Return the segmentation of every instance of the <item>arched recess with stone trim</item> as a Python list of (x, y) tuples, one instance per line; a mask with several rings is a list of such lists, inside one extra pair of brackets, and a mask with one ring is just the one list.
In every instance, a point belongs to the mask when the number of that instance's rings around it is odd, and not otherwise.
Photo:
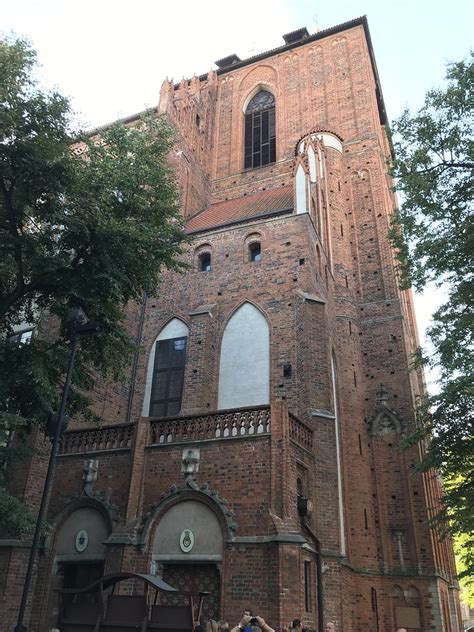
[(403, 588), (398, 585), (394, 585), (390, 593), (391, 606), (393, 619), (393, 624), (394, 628), (405, 628), (415, 632), (420, 632), (424, 627), (423, 623), (422, 600), (419, 590), (414, 586), (410, 584), (407, 588)]
[[(203, 616), (218, 620), (221, 616), (221, 578), (223, 574), (224, 554), (227, 540), (231, 537), (232, 527), (231, 512), (225, 509), (226, 501), (221, 500), (218, 494), (207, 489), (199, 490), (185, 484), (182, 488), (170, 490), (170, 494), (153, 511), (144, 527), (143, 539), (148, 539), (151, 558), (151, 572), (159, 574), (166, 581), (175, 587), (186, 592), (208, 591), (209, 595), (204, 602)], [(179, 602), (180, 598), (174, 596), (168, 604), (166, 597), (162, 597), (164, 605), (186, 605)], [(225, 510), (229, 516), (224, 515)]]
[(42, 601), (42, 610), (41, 619), (44, 623), (44, 629), (56, 628), (58, 621), (58, 601), (57, 590), (65, 588), (79, 588), (88, 585), (104, 574), (107, 555), (107, 548), (106, 543), (113, 529), (113, 520), (106, 506), (98, 500), (84, 496), (70, 503), (56, 518), (53, 523), (53, 534), (46, 539), (45, 546), (50, 549), (49, 560), (49, 580), (44, 582), (45, 590)]
[(266, 318), (262, 312), (250, 302), (245, 302), (233, 312), (225, 327), (221, 343), (218, 392), (218, 406), (219, 410), (226, 409), (269, 404), (270, 394), (270, 329)]
[[(151, 346), (148, 360), (144, 396), (143, 401), (142, 416), (150, 416), (150, 405), (153, 388), (153, 382), (155, 370), (155, 359), (157, 344), (161, 341), (177, 339), (187, 341), (189, 334), (189, 329), (186, 323), (179, 318), (174, 317), (163, 327)], [(184, 352), (186, 355), (186, 342)]]

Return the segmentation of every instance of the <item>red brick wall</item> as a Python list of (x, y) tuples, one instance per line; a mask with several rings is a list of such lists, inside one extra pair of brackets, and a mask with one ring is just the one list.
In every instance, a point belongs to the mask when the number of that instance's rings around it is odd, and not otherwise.
[[(388, 393), (388, 404), (405, 435), (413, 428), (415, 396), (420, 392), (422, 376), (409, 373), (410, 356), (417, 343), (410, 293), (399, 293), (387, 232), (394, 201), (385, 167), (388, 147), (379, 119), (372, 68), (362, 25), (355, 27), (245, 66), (173, 86), (169, 81), (162, 86), (160, 108), (178, 128), (178, 146), (172, 156), (182, 193), (183, 212), (188, 216), (215, 202), (292, 183), (296, 142), (313, 129), (328, 129), (343, 138), (343, 153), (324, 148), (325, 178), (319, 199), (324, 200), (331, 244), (318, 236), (310, 214), (264, 218), (197, 234), (184, 259), (191, 267), (183, 274), (166, 272), (156, 296), (148, 296), (131, 417), (137, 428), (133, 445), (128, 450), (97, 453), (100, 473), (93, 489), (107, 506), (113, 507), (118, 521), (114, 528), (118, 540), (108, 545), (107, 572), (121, 569), (149, 571), (153, 536), (160, 514), (159, 507), (173, 485), (182, 485), (181, 460), (184, 444), (150, 446), (149, 421), (141, 418), (149, 353), (158, 333), (175, 316), (190, 327), (181, 415), (205, 415), (217, 409), (220, 344), (228, 319), (245, 300), (255, 304), (266, 317), (270, 330), (270, 399), (272, 406), (271, 435), (202, 441), (200, 470), (196, 480), (228, 501), (228, 509), (234, 512), (236, 538), (258, 538), (262, 541), (228, 539), (222, 565), (222, 615), (234, 624), (245, 605), (253, 608), (276, 628), (286, 627), (291, 619), (300, 616), (311, 629), (317, 627), (314, 542), (302, 526), (296, 507), (296, 480), (302, 477), (305, 493), (315, 506), (308, 523), (322, 545), (324, 620), (334, 620), (338, 631), (376, 630), (377, 615), (379, 632), (394, 629), (393, 587), (415, 585), (420, 594), (424, 630), (441, 630), (435, 573), (451, 581), (455, 570), (449, 543), (440, 543), (427, 526), (428, 505), (437, 504), (440, 494), (439, 483), (414, 472), (421, 457), (417, 448), (404, 452), (399, 449), (401, 433), (373, 434), (372, 422), (380, 407), (376, 394), (382, 382)], [(267, 87), (276, 95), (277, 163), (243, 172), (243, 109), (256, 87)], [(83, 454), (59, 458), (49, 513), (53, 521), (83, 489)], [(95, 405), (107, 424), (123, 423), (127, 415), (128, 391), (99, 384), (94, 394)], [(341, 558), (336, 440), (330, 356), (335, 358), (346, 554)], [(312, 430), (311, 446), (290, 441), (291, 422), (286, 408)], [(314, 599), (311, 613), (304, 613), (303, 561), (312, 560)], [(247, 236), (260, 232), (263, 260), (252, 263), (245, 258)], [(212, 255), (212, 272), (197, 270), (195, 249), (207, 243)], [(403, 530), (402, 548), (406, 568), (401, 572), (394, 531)], [(130, 306), (130, 332), (137, 334), (139, 308)], [(44, 555), (42, 582), (52, 566), (53, 551)], [(292, 363), (292, 377), (283, 377), (283, 365)], [(377, 613), (372, 590), (377, 592)]]

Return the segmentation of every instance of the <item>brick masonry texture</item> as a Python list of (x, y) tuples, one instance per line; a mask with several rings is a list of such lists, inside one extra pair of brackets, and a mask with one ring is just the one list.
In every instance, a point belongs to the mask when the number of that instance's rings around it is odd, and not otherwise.
[[(177, 145), (171, 157), (180, 186), (183, 211), (194, 238), (183, 258), (189, 267), (183, 274), (164, 271), (162, 285), (140, 305), (131, 305), (127, 314), (131, 334), (141, 340), (134, 388), (98, 384), (92, 396), (112, 439), (99, 450), (89, 434), (72, 451), (59, 456), (48, 510), (52, 530), (40, 555), (28, 615), (32, 630), (46, 630), (55, 625), (52, 586), (61, 586), (55, 548), (65, 517), (87, 505), (100, 512), (111, 533), (106, 543), (105, 572), (128, 570), (150, 572), (154, 561), (153, 541), (167, 510), (194, 499), (206, 505), (218, 518), (225, 541), (221, 559), (215, 561), (220, 573), (219, 616), (234, 624), (245, 607), (250, 607), (280, 631), (296, 616), (314, 631), (322, 620), (335, 622), (337, 632), (396, 631), (400, 609), (409, 608), (419, 616), (420, 626), (411, 630), (456, 632), (460, 627), (453, 556), (449, 540), (440, 541), (427, 523), (439, 501), (442, 486), (436, 475), (416, 473), (423, 447), (401, 450), (402, 439), (414, 429), (414, 405), (422, 387), (422, 376), (409, 371), (411, 356), (418, 343), (411, 294), (399, 290), (387, 230), (395, 202), (386, 168), (389, 151), (376, 94), (378, 87), (364, 18), (292, 47), (283, 47), (261, 59), (174, 85), (166, 80), (161, 90), (159, 112), (167, 116), (177, 129)], [(270, 332), (270, 371), (269, 426), (251, 434), (245, 430), (218, 436), (214, 430), (237, 412), (217, 411), (220, 350), (225, 327), (236, 310), (246, 301), (261, 310)], [(181, 412), (167, 427), (142, 415), (149, 355), (160, 331), (172, 318), (180, 318), (189, 329)], [(251, 196), (257, 195), (256, 213), (275, 210), (270, 201), (295, 191), (296, 145), (304, 136), (324, 131), (342, 140), (342, 153), (333, 147), (319, 144), (325, 174), (310, 191), (314, 204), (307, 213), (296, 214), (294, 200), (285, 212), (252, 217)], [(259, 88), (272, 91), (276, 104), (277, 161), (253, 170), (243, 170), (244, 109)], [(26, 550), (19, 541), (0, 547), (2, 629), (10, 629), (24, 572)], [(16, 493), (36, 507), (47, 462), (41, 455), (12, 477)], [(184, 447), (200, 448), (200, 465), (193, 484), (184, 485), (180, 467)], [(98, 459), (98, 478), (86, 492), (83, 461)], [(314, 506), (305, 525), (296, 508), (301, 492)], [(256, 240), (261, 244), (262, 261), (249, 262), (248, 245)], [(117, 433), (124, 422), (133, 425), (130, 442), (122, 445)], [(212, 271), (200, 272), (200, 253), (211, 253)], [(240, 420), (264, 414), (263, 409), (242, 410)], [(47, 452), (41, 436), (34, 441)], [(284, 375), (284, 365), (291, 365), (291, 375)], [(187, 432), (177, 438), (179, 423)], [(309, 581), (305, 596), (305, 562)], [(336, 367), (334, 392), (331, 364)], [(71, 428), (83, 429), (79, 420)]]

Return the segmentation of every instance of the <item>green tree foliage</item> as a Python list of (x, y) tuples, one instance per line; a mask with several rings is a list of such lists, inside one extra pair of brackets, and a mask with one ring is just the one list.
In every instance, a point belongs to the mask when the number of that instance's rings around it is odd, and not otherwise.
[[(166, 159), (173, 142), (173, 132), (165, 120), (150, 113), (132, 125), (114, 124), (93, 136), (73, 134), (69, 101), (56, 93), (43, 91), (34, 80), (35, 54), (25, 41), (0, 40), (0, 457), (4, 462), (21, 457), (22, 446), (12, 451), (9, 441), (13, 431), (20, 435), (29, 431), (33, 424), (44, 424), (50, 410), (57, 410), (68, 354), (68, 330), (61, 325), (69, 308), (81, 307), (90, 319), (101, 324), (102, 330), (99, 336), (83, 337), (76, 361), (69, 411), (91, 416), (85, 394), (98, 375), (103, 379), (119, 379), (130, 358), (132, 344), (126, 328), (125, 307), (134, 301), (140, 301), (145, 291), (156, 291), (163, 267), (178, 269), (184, 233), (179, 211), (177, 186)], [(0, 523), (6, 524), (5, 509), (9, 507), (8, 532), (25, 529), (25, 519), (13, 520), (19, 509), (4, 493), (0, 500)], [(25, 322), (31, 323), (37, 333), (27, 345), (12, 344), (8, 340), (15, 327)]]
[(461, 577), (460, 581), (461, 589), (461, 595), (462, 601), (474, 609), (474, 583), (472, 580), (472, 576), (467, 566), (468, 561), (465, 552), (473, 543), (469, 544), (469, 535), (465, 533), (454, 534), (453, 543), (456, 559), (456, 564)]
[(447, 299), (435, 313), (429, 334), (435, 353), (425, 360), (439, 371), (439, 393), (427, 397), (420, 407), (420, 429), (415, 439), (428, 439), (423, 469), (438, 468), (446, 479), (444, 512), (438, 516), (440, 524), (448, 519), (453, 534), (464, 534), (462, 552), (465, 576), (474, 574), (474, 444), (473, 409), (473, 350), (474, 334), (473, 301), (474, 296), (473, 273), (474, 233), (473, 229), (474, 153), (473, 129), (474, 87), (473, 54), (466, 60), (448, 66), (446, 88), (428, 92), (423, 107), (414, 116), (407, 111), (393, 124), (395, 153), (394, 172), (403, 203), (394, 215), (391, 237), (398, 252), (402, 287), (413, 285), (419, 291), (432, 281), (447, 289)]

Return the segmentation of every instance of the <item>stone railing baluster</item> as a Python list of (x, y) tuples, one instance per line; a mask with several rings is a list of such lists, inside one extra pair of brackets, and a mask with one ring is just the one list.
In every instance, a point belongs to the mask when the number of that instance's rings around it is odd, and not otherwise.
[(151, 444), (157, 444), (178, 443), (188, 441), (196, 441), (210, 439), (229, 439), (267, 433), (270, 433), (270, 407), (263, 407), (255, 409), (244, 409), (237, 411), (228, 411), (190, 417), (181, 417), (170, 419), (151, 419)]
[(104, 428), (100, 428), (73, 430), (65, 433), (61, 439), (58, 455), (85, 453), (90, 453), (102, 451), (119, 450), (127, 450), (131, 448), (135, 430), (134, 424), (123, 424), (121, 425), (111, 426)]

